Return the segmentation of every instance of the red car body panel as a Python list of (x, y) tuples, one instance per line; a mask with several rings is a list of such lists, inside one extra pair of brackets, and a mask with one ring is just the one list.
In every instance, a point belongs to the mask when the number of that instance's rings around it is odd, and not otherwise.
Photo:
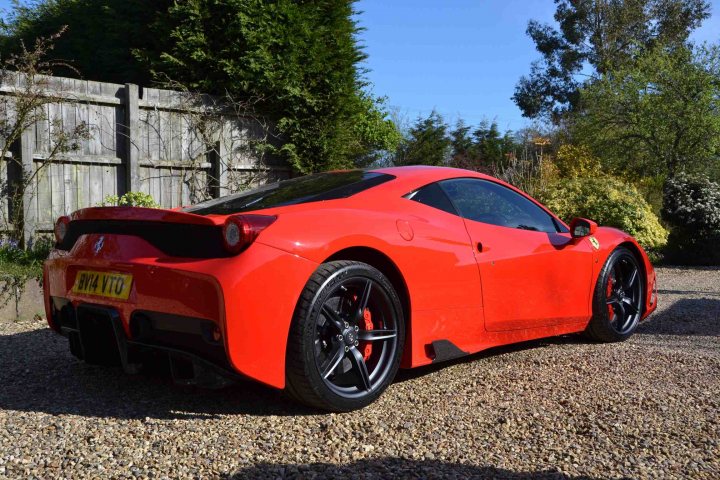
[[(220, 326), (230, 363), (241, 374), (279, 388), (284, 387), (284, 361), (287, 330), (280, 330), (280, 326), (289, 328), (289, 322), (278, 322), (273, 319), (292, 318), (294, 307), (300, 292), (318, 264), (259, 243), (253, 245), (242, 255), (229, 258), (186, 261), (171, 261), (144, 240), (128, 236), (105, 235), (103, 251), (97, 255), (92, 254), (92, 246), (101, 235), (92, 234), (82, 237), (70, 253), (54, 252), (47, 263), (45, 288), (46, 308), (50, 319), (50, 296), (70, 299), (75, 306), (83, 303), (100, 304), (117, 309), (127, 335), (131, 335), (129, 325), (131, 314), (137, 310), (161, 312), (209, 320)], [(77, 271), (90, 268), (94, 271), (130, 273), (134, 279), (129, 300), (117, 300), (73, 293), (72, 289)], [(276, 283), (282, 277), (285, 292), (280, 300), (277, 292), (268, 287)], [(285, 297), (296, 291), (293, 301)]]
[[(69, 252), (54, 251), (45, 265), (45, 301), (50, 327), (53, 311), (52, 296), (69, 300), (76, 306), (87, 302), (116, 308), (128, 336), (133, 336), (129, 324), (133, 311), (148, 310), (205, 319), (219, 326), (230, 365), (236, 372), (276, 388), (285, 387), (285, 352), (293, 313), (305, 284), (320, 264), (332, 258), (347, 258), (361, 250), (382, 256), (397, 271), (401, 285), (394, 285), (406, 299), (407, 337), (402, 364), (405, 369), (433, 362), (432, 341), (448, 340), (464, 352), (473, 353), (490, 347), (585, 330), (592, 314), (592, 295), (599, 270), (614, 248), (625, 243), (641, 257), (646, 276), (647, 296), (643, 319), (656, 308), (655, 272), (644, 251), (631, 236), (611, 228), (599, 228), (594, 236), (599, 243), (598, 249), (586, 238), (573, 239), (569, 233), (548, 234), (472, 222), (403, 197), (425, 184), (449, 178), (472, 177), (487, 179), (517, 190), (491, 177), (463, 170), (427, 167), (408, 167), (376, 170), (397, 178), (344, 199), (299, 204), (251, 212), (278, 217), (246, 250), (234, 257), (187, 259), (169, 257), (140, 237), (105, 233), (102, 251), (93, 251), (100, 234), (82, 235)], [(222, 225), (227, 217), (219, 215), (202, 216), (176, 211), (129, 208), (91, 208), (73, 213), (71, 220), (151, 221), (195, 225)], [(127, 301), (72, 293), (76, 273), (82, 269), (133, 274), (133, 286)]]

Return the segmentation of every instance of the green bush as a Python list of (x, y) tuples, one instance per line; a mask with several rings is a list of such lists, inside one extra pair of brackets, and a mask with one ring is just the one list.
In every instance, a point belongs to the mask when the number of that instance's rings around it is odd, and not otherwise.
[[(28, 249), (21, 248), (16, 240), (8, 239), (0, 240), (0, 275), (11, 277), (24, 280), (28, 278), (35, 278), (39, 279), (42, 275), (42, 265), (44, 261), (48, 256), (53, 246), (53, 242), (46, 238), (40, 238)], [(0, 295), (0, 305), (2, 302), (2, 295)]]
[(551, 187), (546, 189), (540, 194), (540, 198), (549, 209), (568, 222), (575, 217), (589, 218), (604, 226), (616, 227), (634, 236), (646, 250), (657, 250), (666, 244), (668, 234), (661, 224), (649, 205), (635, 187), (613, 177), (579, 177), (574, 179), (561, 180)]
[(681, 173), (667, 180), (664, 189), (664, 201), (662, 216), (672, 228), (665, 254), (666, 261), (676, 263), (703, 265), (720, 265), (720, 184), (703, 175), (693, 176)]
[(120, 196), (112, 195), (106, 196), (104, 200), (101, 202), (100, 206), (131, 206), (151, 208), (160, 208), (159, 204), (156, 203), (151, 195), (141, 192), (128, 192)]
[(48, 256), (53, 245), (49, 238), (39, 238), (27, 249), (21, 248), (17, 240), (10, 238), (2, 238), (0, 242), (0, 309), (21, 297), (29, 280), (33, 279), (42, 282), (42, 264)]

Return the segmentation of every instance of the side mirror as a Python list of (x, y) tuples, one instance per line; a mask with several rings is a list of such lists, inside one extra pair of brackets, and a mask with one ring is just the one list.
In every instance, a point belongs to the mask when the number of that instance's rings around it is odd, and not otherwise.
[(570, 228), (571, 234), (573, 238), (579, 238), (588, 236), (593, 235), (596, 231), (598, 227), (597, 223), (591, 220), (583, 218), (576, 218), (571, 221)]

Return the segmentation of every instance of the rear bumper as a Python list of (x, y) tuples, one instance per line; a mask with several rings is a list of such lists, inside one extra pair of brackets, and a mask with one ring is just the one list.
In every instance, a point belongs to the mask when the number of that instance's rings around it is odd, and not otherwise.
[(130, 338), (126, 335), (123, 322), (115, 309), (98, 305), (82, 304), (75, 308), (71, 303), (53, 297), (53, 305), (62, 305), (60, 309), (54, 309), (55, 315), (51, 320), (56, 329), (69, 340), (70, 351), (77, 357), (89, 363), (120, 366), (128, 373), (137, 373), (145, 366), (156, 370), (160, 369), (170, 374), (175, 382), (184, 385), (195, 385), (209, 388), (223, 386), (241, 377), (229, 368), (222, 343), (213, 337), (211, 322), (180, 317), (158, 316), (147, 313), (135, 313), (130, 326), (135, 335)]
[[(69, 325), (63, 325), (62, 307), (76, 315), (84, 309), (98, 308), (112, 318), (113, 329), (122, 330), (117, 348), (122, 352), (124, 343), (129, 350), (152, 349), (197, 359), (196, 364), (214, 368), (233, 375), (241, 375), (277, 388), (283, 388), (285, 380), (285, 354), (289, 329), (296, 303), (305, 284), (317, 266), (314, 262), (256, 242), (242, 254), (229, 258), (183, 260), (148, 254), (149, 248), (138, 238), (125, 236), (120, 243), (114, 236), (106, 235), (102, 254), (94, 255), (90, 247), (98, 240), (95, 235), (84, 235), (70, 252), (54, 251), (44, 267), (45, 308), (50, 327), (66, 336), (79, 338), (82, 330)], [(121, 273), (133, 275), (133, 283), (127, 301), (72, 292), (75, 278), (80, 270)], [(178, 333), (159, 328), (155, 324), (176, 326), (184, 322), (196, 322), (195, 333), (198, 344), (178, 342)], [(143, 316), (150, 317), (155, 334), (151, 343), (139, 333), (136, 323)], [(220, 340), (215, 350), (207, 350), (202, 331), (217, 331)]]

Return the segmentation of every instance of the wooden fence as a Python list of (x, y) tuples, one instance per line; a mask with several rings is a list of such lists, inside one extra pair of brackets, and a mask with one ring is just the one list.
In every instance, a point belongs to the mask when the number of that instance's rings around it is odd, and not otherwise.
[[(289, 177), (291, 172), (287, 165), (272, 159), (260, 158), (249, 145), (266, 137), (268, 129), (257, 120), (216, 106), (210, 96), (192, 96), (182, 92), (55, 77), (45, 77), (44, 86), (54, 101), (45, 105), (44, 118), (25, 131), (13, 152), (20, 157), (24, 171), (37, 173), (23, 199), (25, 238), (30, 239), (38, 233), (51, 232), (56, 218), (81, 208), (98, 205), (108, 195), (121, 195), (129, 191), (149, 193), (163, 208), (171, 208), (234, 192), (252, 185)], [(90, 136), (79, 143), (78, 149), (47, 162), (54, 128), (71, 129), (82, 122), (88, 126)], [(0, 95), (14, 97), (20, 90), (21, 77), (8, 74), (0, 88)], [(7, 186), (12, 179), (8, 177), (7, 159), (3, 159), (0, 171), (2, 183)], [(9, 206), (6, 198), (2, 206), (7, 220)], [(13, 228), (4, 220), (3, 231)]]

